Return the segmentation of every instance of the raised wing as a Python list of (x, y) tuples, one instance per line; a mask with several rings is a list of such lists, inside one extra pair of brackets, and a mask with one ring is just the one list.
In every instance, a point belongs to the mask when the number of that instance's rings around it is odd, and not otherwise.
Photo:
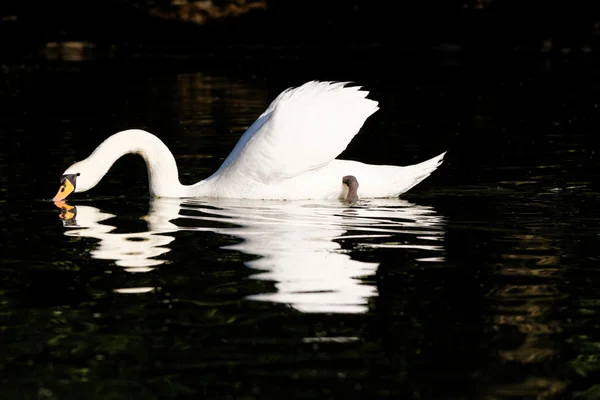
[(299, 87), (282, 92), (243, 135), (223, 164), (215, 174), (228, 179), (251, 179), (258, 182), (267, 183), (297, 176), (308, 171), (320, 168), (336, 158), (347, 146), (363, 125), (366, 119), (378, 109), (377, 102), (366, 98), (367, 92), (358, 87), (348, 87), (346, 82), (335, 83), (311, 81)]

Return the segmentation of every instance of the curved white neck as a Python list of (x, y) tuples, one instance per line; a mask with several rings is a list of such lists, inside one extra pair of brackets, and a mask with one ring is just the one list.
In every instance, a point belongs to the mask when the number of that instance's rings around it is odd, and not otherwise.
[(94, 169), (97, 173), (97, 180), (93, 185), (97, 184), (119, 158), (126, 154), (132, 153), (141, 155), (145, 161), (148, 173), (150, 194), (161, 197), (185, 197), (190, 187), (182, 185), (179, 180), (176, 162), (170, 150), (159, 138), (148, 132), (136, 129), (132, 129), (119, 132), (111, 136), (95, 149), (93, 153), (83, 162), (94, 165)]

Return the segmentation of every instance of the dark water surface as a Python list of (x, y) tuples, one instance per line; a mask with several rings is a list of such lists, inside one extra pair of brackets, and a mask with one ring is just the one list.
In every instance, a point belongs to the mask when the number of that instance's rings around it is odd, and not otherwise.
[[(108, 399), (211, 398), (228, 399), (451, 398), (600, 398), (600, 209), (598, 205), (598, 145), (594, 144), (600, 127), (600, 65), (585, 55), (566, 59), (521, 56), (485, 61), (453, 57), (425, 57), (394, 64), (384, 57), (327, 65), (289, 60), (221, 65), (97, 62), (2, 66), (0, 86), (0, 272), (0, 399)], [(380, 105), (343, 157), (379, 164), (412, 164), (449, 150), (447, 160), (435, 174), (400, 199), (374, 200), (356, 208), (337, 202), (275, 202), (216, 200), (149, 200), (145, 168), (141, 159), (131, 155), (119, 160), (96, 189), (70, 198), (68, 213), (48, 201), (57, 190), (59, 177), (68, 164), (86, 157), (106, 136), (123, 129), (144, 128), (160, 136), (176, 155), (184, 184), (201, 180), (217, 168), (243, 132), (281, 90), (311, 79), (353, 80), (371, 90)]]

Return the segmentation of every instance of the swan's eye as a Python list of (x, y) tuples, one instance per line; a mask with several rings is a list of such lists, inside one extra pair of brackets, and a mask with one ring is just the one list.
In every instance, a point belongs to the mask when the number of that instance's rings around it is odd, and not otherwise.
[(76, 176), (80, 176), (80, 173), (77, 173)]

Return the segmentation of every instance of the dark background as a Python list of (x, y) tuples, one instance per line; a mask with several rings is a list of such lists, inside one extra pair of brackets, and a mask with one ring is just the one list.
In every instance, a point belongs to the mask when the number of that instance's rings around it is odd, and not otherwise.
[[(337, 45), (390, 45), (389, 51), (410, 50), (417, 51), (442, 50), (447, 51), (466, 50), (478, 52), (486, 51), (548, 51), (563, 54), (597, 51), (600, 16), (600, 1), (556, 1), (552, 2), (503, 0), (439, 0), (404, 2), (345, 0), (320, 1), (226, 0), (213, 0), (209, 2), (165, 0), (114, 0), (91, 2), (68, 0), (59, 2), (37, 1), (3, 1), (0, 5), (0, 37), (1, 57), (30, 57), (39, 54), (50, 42), (81, 41), (93, 44), (98, 54), (106, 46), (113, 48), (112, 57), (127, 56), (134, 52), (157, 54), (197, 54), (208, 51), (227, 51), (247, 49), (268, 51), (276, 46), (310, 48)], [(329, 48), (327, 54), (334, 52)]]
[[(483, 1), (224, 1), (175, 3), (171, 1), (5, 1), (0, 1), (0, 306), (4, 347), (0, 346), (1, 399), (46, 398), (184, 398), (180, 391), (192, 389), (187, 398), (197, 399), (205, 394), (235, 394), (241, 398), (353, 398), (598, 398), (600, 393), (598, 229), (598, 131), (600, 127), (599, 2)], [(240, 296), (272, 288), (258, 288), (236, 254), (222, 252), (236, 237), (181, 231), (167, 256), (172, 264), (151, 274), (131, 274), (108, 262), (90, 256), (98, 241), (67, 237), (57, 209), (50, 201), (66, 166), (87, 156), (108, 135), (127, 128), (142, 128), (158, 135), (176, 155), (184, 183), (195, 182), (215, 171), (247, 127), (281, 90), (313, 79), (351, 80), (365, 86), (382, 105), (342, 157), (377, 164), (412, 164), (449, 150), (442, 168), (404, 197), (416, 204), (433, 207), (444, 220), (445, 261), (422, 266), (420, 249), (367, 251), (342, 241), (356, 260), (382, 260), (374, 283), (380, 292), (363, 316), (304, 315), (262, 304), (239, 307)], [(148, 212), (148, 185), (145, 166), (139, 156), (120, 159), (98, 187), (73, 199), (74, 205), (90, 205), (115, 214), (116, 233), (146, 230), (140, 217)], [(334, 336), (362, 337), (364, 342), (319, 347), (301, 341), (313, 331)], [(121, 297), (113, 288), (159, 286), (165, 290), (146, 297)], [(404, 233), (393, 240), (422, 244)], [(293, 378), (315, 367), (320, 375)]]

